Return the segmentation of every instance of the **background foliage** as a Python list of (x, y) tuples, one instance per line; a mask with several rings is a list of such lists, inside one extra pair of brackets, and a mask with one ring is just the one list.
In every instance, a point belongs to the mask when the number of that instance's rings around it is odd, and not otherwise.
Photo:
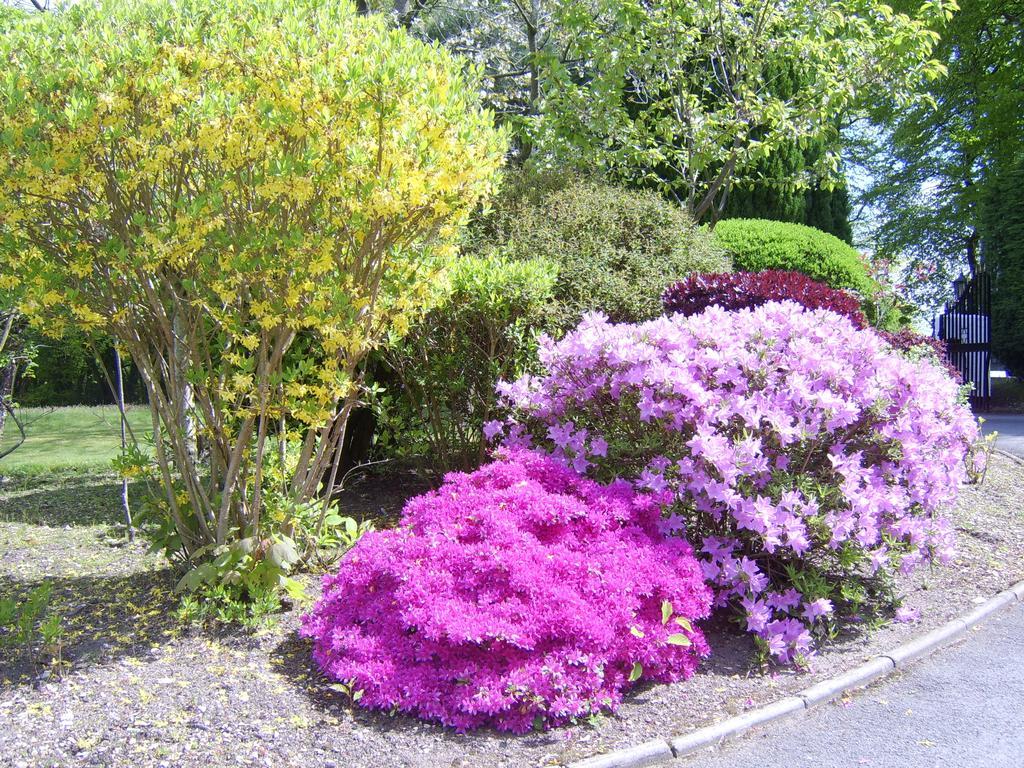
[[(880, 97), (869, 124), (856, 124), (848, 134), (850, 160), (866, 187), (857, 195), (857, 206), (862, 209), (861, 236), (881, 257), (895, 261), (901, 269), (900, 288), (924, 307), (935, 309), (949, 297), (952, 280), (962, 272), (972, 273), (984, 264), (983, 199), (997, 194), (999, 174), (1008, 172), (1024, 147), (1024, 4), (1020, 0), (974, 0), (964, 3), (952, 20), (934, 27), (942, 36), (933, 54), (945, 64), (949, 75), (932, 81), (927, 88), (928, 99), (916, 105), (899, 105)], [(1023, 215), (1019, 209), (1004, 209), (1003, 224), (1012, 229)], [(896, 10), (908, 9), (914, 2), (895, 0)], [(1012, 281), (1003, 289), (1021, 298)]]
[(985, 267), (992, 273), (992, 352), (1005, 364), (1013, 376), (1024, 377), (1024, 155), (1016, 159), (994, 170), (985, 188), (980, 223)]
[[(653, 188), (681, 202), (697, 220), (718, 218), (733, 179), (754, 176), (759, 163), (783, 148), (824, 140), (826, 151), (808, 155), (818, 177), (836, 178), (836, 121), (863, 111), (874, 93), (884, 90), (901, 104), (915, 101), (921, 81), (942, 72), (930, 54), (936, 40), (929, 26), (948, 16), (956, 5), (942, 0), (925, 0), (901, 15), (877, 0), (846, 0), (824, 4), (810, 0), (780, 4), (771, 0), (702, 0), (651, 5), (640, 0), (539, 0), (505, 3), (494, 0), (458, 0), (453, 3), (420, 2), (410, 25), (418, 34), (441, 41), (483, 64), (490, 102), (515, 129), (520, 157), (543, 168), (555, 163), (595, 170), (630, 184)], [(798, 177), (790, 181), (801, 187), (808, 180)], [(787, 88), (774, 81), (785, 73)]]
[(454, 469), (470, 470), (483, 463), (486, 453), (483, 425), (494, 417), (497, 382), (521, 376), (536, 366), (537, 335), (548, 323), (558, 271), (554, 263), (540, 258), (522, 260), (493, 255), (481, 257), (467, 256), (456, 261), (441, 284), (433, 307), (403, 337), (392, 340), (383, 351), (384, 362), (395, 375), (381, 402), (383, 436), (389, 456), (421, 456), (437, 476)]
[(696, 227), (683, 209), (652, 192), (630, 190), (583, 176), (523, 175), (510, 178), (493, 204), (494, 212), (473, 228), (470, 247), (480, 253), (498, 251), (516, 259), (529, 259), (541, 255), (557, 264), (558, 272), (550, 320), (554, 326), (563, 330), (573, 326), (586, 311), (601, 311), (614, 320), (633, 321), (653, 317), (660, 313), (660, 295), (666, 285), (694, 271), (722, 271), (730, 264), (706, 231)]

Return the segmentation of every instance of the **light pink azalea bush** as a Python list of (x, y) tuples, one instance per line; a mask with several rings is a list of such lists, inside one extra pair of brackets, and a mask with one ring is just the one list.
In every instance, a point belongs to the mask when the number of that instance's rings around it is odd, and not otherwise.
[(938, 365), (901, 356), (870, 330), (859, 330), (848, 319), (825, 310), (808, 311), (793, 302), (774, 303), (730, 313), (715, 306), (693, 317), (673, 316), (638, 325), (614, 325), (594, 314), (560, 342), (544, 341), (540, 355), (546, 373), (501, 386), (512, 416), (504, 423), (489, 423), (487, 433), (511, 446), (535, 446), (568, 466), (602, 481), (626, 477), (640, 490), (674, 495), (664, 526), (668, 532), (687, 537), (699, 551), (706, 579), (714, 586), (717, 606), (736, 606), (764, 651), (784, 662), (800, 660), (812, 650), (814, 631), (828, 629), (836, 607), (855, 612), (880, 576), (950, 555), (953, 543), (949, 526), (937, 513), (954, 498), (965, 473), (965, 456), (978, 435), (974, 418), (958, 401), (958, 386)]
[(406, 712), (464, 730), (486, 724), (519, 733), (538, 725), (554, 725), (616, 707), (635, 678), (669, 682), (689, 677), (709, 650), (702, 634), (691, 622), (708, 615), (712, 598), (688, 543), (661, 535), (661, 500), (620, 481), (604, 487), (537, 453), (515, 451), (471, 474), (450, 474), (438, 490), (409, 500), (398, 529), (366, 534), (342, 561), (338, 574), (324, 578), (324, 596), (303, 621), (302, 633), (314, 640), (314, 659), (326, 675), (362, 691), (361, 706)]

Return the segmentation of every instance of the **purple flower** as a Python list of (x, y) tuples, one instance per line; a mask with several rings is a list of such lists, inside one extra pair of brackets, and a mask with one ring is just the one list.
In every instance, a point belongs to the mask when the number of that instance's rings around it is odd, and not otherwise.
[[(703, 574), (715, 592), (715, 605), (730, 605), (749, 618), (743, 599), (764, 600), (769, 618), (758, 609), (750, 629), (784, 662), (809, 656), (821, 618), (833, 612), (831, 601), (872, 572), (907, 571), (930, 560), (946, 561), (953, 553), (953, 536), (940, 511), (955, 499), (978, 428), (968, 409), (960, 404), (957, 383), (929, 359), (901, 354), (871, 330), (825, 309), (810, 311), (791, 301), (769, 302), (750, 310), (727, 311), (715, 305), (691, 316), (663, 317), (640, 325), (616, 324), (594, 315), (560, 340), (542, 343), (542, 373), (501, 389), (511, 428), (505, 444), (520, 445), (531, 435), (535, 449), (573, 462), (581, 453), (600, 462), (575, 464), (589, 476), (608, 483), (617, 477), (670, 499), (665, 512), (683, 518), (679, 526), (701, 555)], [(824, 582), (830, 591), (804, 596), (793, 585)]]
[(742, 607), (746, 612), (746, 621), (747, 631), (758, 633), (764, 630), (771, 618), (771, 610), (764, 601), (745, 598), (741, 602)]
[(818, 599), (805, 603), (804, 607), (803, 614), (809, 623), (813, 623), (820, 617), (832, 614), (833, 608), (831, 601), (825, 598), (818, 598)]
[(918, 609), (915, 609), (904, 606), (900, 606), (895, 612), (894, 617), (895, 621), (901, 623), (910, 623), (917, 622), (920, 618), (920, 613)]

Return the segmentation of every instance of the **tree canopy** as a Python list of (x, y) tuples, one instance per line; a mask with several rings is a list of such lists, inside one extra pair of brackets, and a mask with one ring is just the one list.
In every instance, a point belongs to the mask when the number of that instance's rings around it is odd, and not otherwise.
[(982, 202), (999, 173), (1010, 168), (1024, 145), (1024, 2), (1020, 0), (972, 0), (947, 23), (935, 29), (943, 34), (933, 54), (947, 66), (948, 74), (930, 83), (927, 100), (909, 105), (886, 99), (873, 113), (873, 121), (855, 130), (852, 157), (865, 168), (870, 183), (858, 201), (868, 214), (863, 226), (869, 243), (880, 256), (902, 263), (905, 289), (921, 304), (935, 307), (946, 297), (952, 280), (962, 271), (974, 272), (983, 264)]
[[(483, 65), (490, 104), (515, 127), (521, 157), (536, 165), (572, 165), (598, 169), (618, 180), (653, 188), (682, 202), (697, 219), (715, 219), (735, 178), (743, 178), (780, 147), (826, 139), (827, 150), (812, 158), (816, 176), (828, 179), (838, 177), (837, 121), (864, 110), (871, 94), (884, 90), (901, 107), (916, 103), (921, 81), (940, 76), (944, 68), (931, 56), (937, 37), (934, 28), (957, 7), (948, 0), (925, 0), (904, 14), (877, 0), (845, 0), (841, 2), (750, 0), (677, 0), (652, 5), (642, 0), (458, 0), (440, 5), (424, 4), (412, 24), (419, 34), (441, 41)], [(792, 72), (795, 89), (778, 90), (771, 75), (785, 69)]]

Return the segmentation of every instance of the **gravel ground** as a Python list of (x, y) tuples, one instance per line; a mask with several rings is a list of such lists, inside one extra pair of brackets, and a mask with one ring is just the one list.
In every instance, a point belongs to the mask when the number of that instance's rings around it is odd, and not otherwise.
[[(65, 620), (64, 667), (51, 673), (27, 652), (0, 648), (0, 766), (68, 766), (213, 768), (223, 766), (343, 766), (347, 768), (522, 768), (554, 765), (661, 736), (680, 734), (808, 686), (957, 616), (1024, 575), (1024, 462), (997, 454), (983, 486), (965, 488), (951, 516), (959, 531), (960, 554), (952, 565), (921, 570), (900, 583), (907, 607), (920, 609), (920, 622), (888, 625), (872, 631), (852, 626), (819, 653), (810, 672), (763, 672), (754, 666), (751, 643), (724, 623), (705, 626), (714, 654), (691, 681), (669, 686), (646, 686), (628, 698), (618, 715), (575, 727), (517, 737), (486, 731), (462, 735), (412, 719), (353, 710), (345, 698), (314, 673), (307, 645), (295, 636), (299, 610), (284, 613), (272, 627), (254, 634), (214, 633), (178, 625), (172, 617), (174, 576), (166, 564), (140, 547), (119, 544), (114, 535), (118, 514), (116, 486), (81, 478), (65, 478), (45, 486), (0, 489), (0, 595), (22, 595), (45, 578), (54, 585), (53, 605)], [(351, 494), (351, 508), (390, 519), (412, 485), (392, 482), (382, 486), (365, 484)]]

